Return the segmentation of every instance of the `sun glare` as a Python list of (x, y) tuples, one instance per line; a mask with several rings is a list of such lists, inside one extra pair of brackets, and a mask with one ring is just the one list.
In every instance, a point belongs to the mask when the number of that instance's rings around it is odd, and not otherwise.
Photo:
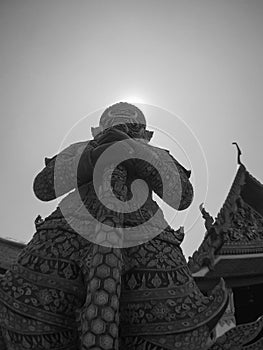
[(125, 96), (122, 100), (125, 102), (132, 103), (145, 103), (145, 100), (143, 98), (135, 96), (128, 96), (126, 98)]

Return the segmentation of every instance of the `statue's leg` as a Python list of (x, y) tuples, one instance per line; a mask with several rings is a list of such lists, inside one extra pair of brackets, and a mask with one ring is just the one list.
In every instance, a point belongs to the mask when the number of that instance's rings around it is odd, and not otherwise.
[(118, 341), (119, 335), (118, 331), (119, 327), (119, 309), (120, 289), (121, 279), (122, 257), (121, 249), (106, 247), (98, 245), (93, 245), (92, 258), (90, 265), (90, 273), (86, 282), (87, 288), (87, 296), (85, 304), (81, 310), (80, 317), (81, 350), (96, 349), (103, 349), (118, 350), (119, 346)]

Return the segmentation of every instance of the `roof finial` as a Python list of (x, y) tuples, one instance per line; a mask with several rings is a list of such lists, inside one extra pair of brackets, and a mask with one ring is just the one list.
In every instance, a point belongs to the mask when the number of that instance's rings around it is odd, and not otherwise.
[(199, 208), (205, 221), (205, 226), (207, 230), (208, 232), (212, 226), (214, 222), (214, 220), (212, 216), (206, 211), (204, 207), (204, 203), (201, 203), (199, 206)]
[(240, 159), (240, 157), (242, 153), (237, 143), (236, 142), (232, 142), (232, 144), (236, 145), (237, 151), (238, 152), (237, 157), (237, 161), (240, 166), (242, 163)]
[(39, 226), (40, 225), (44, 222), (44, 219), (40, 216), (42, 215), (38, 215), (35, 220), (35, 222), (34, 220), (35, 224), (36, 230)]

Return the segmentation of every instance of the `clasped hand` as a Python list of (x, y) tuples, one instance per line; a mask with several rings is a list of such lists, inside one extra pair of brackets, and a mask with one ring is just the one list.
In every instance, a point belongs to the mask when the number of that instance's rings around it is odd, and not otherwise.
[(130, 138), (126, 133), (119, 130), (115, 128), (112, 128), (103, 134), (97, 139), (98, 145), (92, 152), (91, 157), (94, 165), (98, 159), (106, 150), (108, 148), (113, 145), (117, 142), (121, 141), (119, 147), (116, 153), (116, 149), (111, 152), (107, 152), (107, 157), (105, 157), (104, 162), (113, 163), (117, 162), (121, 159), (128, 159), (137, 155), (141, 154), (144, 150), (143, 144), (139, 141), (135, 139)]

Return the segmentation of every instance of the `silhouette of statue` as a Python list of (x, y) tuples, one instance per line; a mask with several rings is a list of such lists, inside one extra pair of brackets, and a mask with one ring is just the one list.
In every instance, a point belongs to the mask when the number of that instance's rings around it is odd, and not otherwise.
[[(49, 201), (66, 194), (55, 211), (44, 220), (37, 220), (36, 233), (19, 256), (16, 263), (0, 280), (0, 318), (1, 340), (8, 350), (36, 349), (70, 350), (85, 349), (205, 349), (209, 334), (224, 311), (228, 297), (223, 287), (218, 285), (210, 296), (202, 295), (191, 275), (180, 247), (183, 236), (182, 228), (176, 231), (169, 226), (156, 202), (152, 198), (153, 191), (176, 210), (184, 210), (192, 203), (193, 189), (189, 179), (190, 173), (166, 150), (150, 145), (152, 133), (146, 129), (146, 120), (140, 109), (127, 103), (118, 103), (106, 109), (101, 116), (99, 127), (92, 129), (94, 139), (73, 144), (52, 158), (45, 158), (45, 167), (34, 179), (34, 192), (41, 201)], [(114, 205), (110, 209), (102, 203), (95, 190), (93, 173), (96, 166), (101, 167), (100, 194), (107, 201), (109, 188), (123, 205), (138, 195), (146, 193), (146, 200), (141, 208), (128, 212), (117, 211)], [(125, 160), (113, 170), (109, 186), (105, 184), (111, 165), (117, 160), (121, 152)], [(116, 144), (120, 144), (119, 152), (113, 152), (99, 165), (100, 156)], [(132, 182), (138, 178), (144, 180), (136, 194), (132, 190)], [(126, 238), (125, 229), (136, 229), (137, 236), (131, 234)], [(154, 221), (143, 231), (147, 222), (154, 217)], [(128, 244), (135, 237), (136, 244)], [(162, 231), (157, 234), (160, 226)]]

